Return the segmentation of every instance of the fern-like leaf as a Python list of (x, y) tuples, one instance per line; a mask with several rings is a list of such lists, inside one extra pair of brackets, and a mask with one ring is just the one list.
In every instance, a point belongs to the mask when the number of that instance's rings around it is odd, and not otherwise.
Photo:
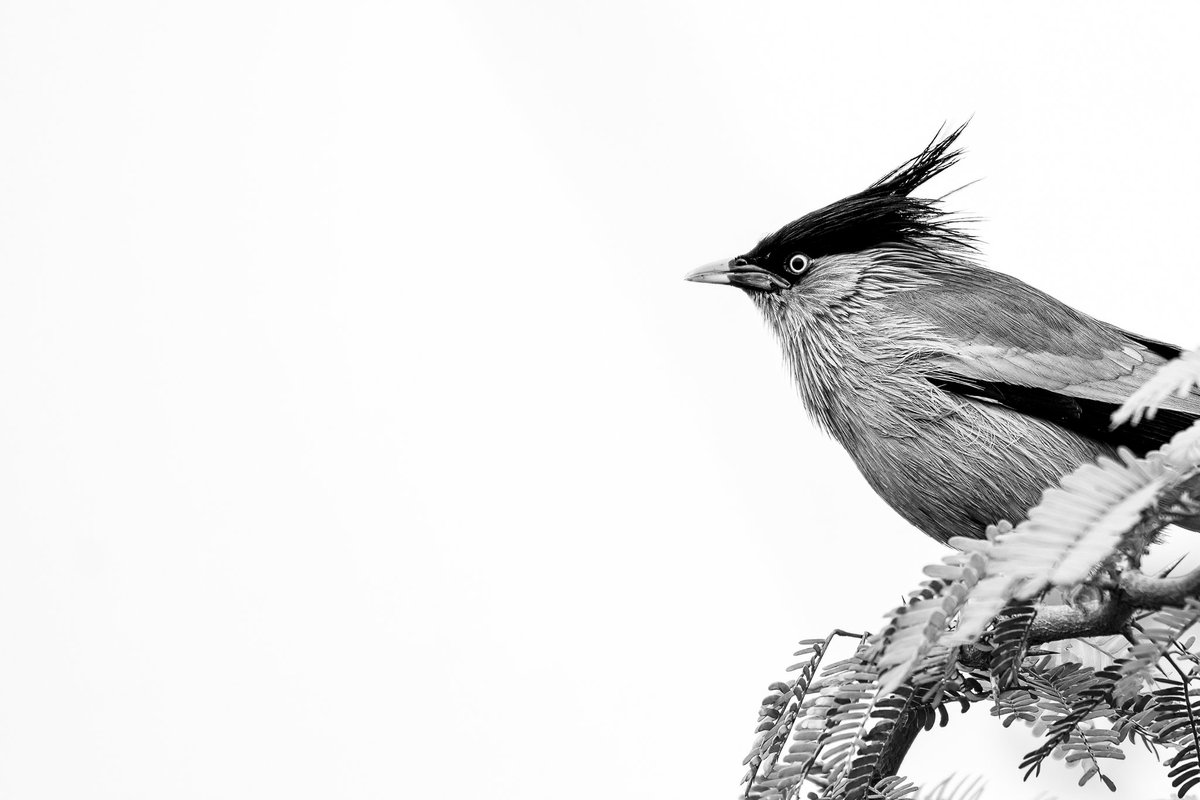
[(1180, 473), (1185, 473), (1200, 465), (1200, 421), (1174, 435), (1171, 441), (1161, 451), (1163, 459), (1169, 468)]
[(869, 733), (864, 733), (858, 742), (846, 772), (845, 787), (839, 798), (846, 800), (859, 800), (866, 797), (879, 768), (882, 757), (898, 732), (901, 720), (910, 713), (914, 692), (911, 687), (901, 686), (895, 693), (876, 699), (869, 715), (873, 725)]
[(948, 621), (956, 616), (966, 598), (986, 568), (986, 558), (980, 551), (953, 554), (944, 564), (927, 567), (925, 572), (932, 577), (908, 597), (908, 601), (889, 615), (889, 623), (878, 636), (878, 652), (875, 663), (886, 670), (880, 680), (880, 690), (884, 695), (894, 692), (935, 645), (946, 630)]
[(1195, 787), (1200, 781), (1200, 759), (1197, 755), (1198, 750), (1196, 744), (1190, 744), (1168, 761), (1166, 766), (1171, 767), (1168, 777), (1172, 779), (1172, 786), (1177, 788), (1178, 797), (1183, 798), (1191, 788)]
[(1156, 744), (1171, 747), (1181, 747), (1190, 743), (1197, 736), (1196, 723), (1196, 709), (1200, 707), (1200, 689), (1190, 689), (1180, 685), (1173, 685), (1139, 696), (1135, 701), (1121, 709), (1122, 718), (1113, 725), (1123, 739), (1128, 736), (1137, 735)]
[(997, 618), (991, 635), (990, 642), (994, 648), (990, 656), (990, 666), (994, 685), (999, 693), (1018, 686), (1020, 667), (1026, 653), (1029, 630), (1036, 616), (1036, 608), (1032, 604), (1018, 602), (1009, 604)]
[(998, 693), (992, 713), (1001, 719), (1003, 726), (1007, 728), (1019, 720), (1032, 725), (1038, 718), (1037, 698), (1030, 690), (1023, 688), (1014, 688)]
[(1167, 763), (1171, 770), (1169, 774), (1180, 798), (1184, 797), (1190, 789), (1200, 783), (1200, 712), (1195, 701), (1192, 683), (1196, 676), (1196, 665), (1192, 664), (1190, 668), (1186, 670), (1168, 655), (1166, 659), (1179, 678), (1179, 682), (1160, 691), (1166, 694), (1164, 706), (1174, 705), (1176, 710), (1177, 726), (1183, 749)]
[(1158, 408), (1172, 395), (1181, 398), (1186, 397), (1192, 389), (1200, 384), (1200, 350), (1193, 350), (1184, 353), (1179, 357), (1161, 366), (1155, 374), (1129, 397), (1112, 415), (1113, 427), (1132, 421), (1136, 425), (1144, 418), (1153, 419)]
[[(1091, 720), (1115, 716), (1118, 709), (1133, 705), (1141, 693), (1146, 673), (1156, 666), (1183, 633), (1200, 619), (1200, 602), (1190, 599), (1184, 607), (1165, 609), (1156, 613), (1126, 657), (1099, 671), (1069, 663), (1058, 665), (1048, 670), (1030, 669), (1022, 673), (1031, 689), (1039, 698), (1040, 718), (1048, 723), (1047, 740), (1042, 746), (1026, 755), (1020, 767), (1027, 770), (1026, 777), (1039, 771), (1044, 760), (1057, 748), (1065, 753), (1068, 761), (1082, 760), (1086, 762), (1084, 781), (1096, 775), (1111, 788), (1111, 781), (1100, 772), (1098, 758), (1124, 758), (1117, 746), (1124, 737), (1119, 723), (1112, 730), (1089, 727)], [(1137, 722), (1145, 729), (1145, 718)]]
[(782, 748), (789, 738), (798, 715), (800, 703), (807, 692), (817, 668), (829, 645), (829, 639), (813, 639), (800, 641), (800, 649), (793, 654), (803, 658), (788, 670), (800, 672), (793, 680), (771, 684), (769, 688), (770, 694), (763, 699), (760, 708), (755, 741), (743, 763), (748, 765), (748, 771), (743, 780), (747, 785), (746, 796), (749, 797), (758, 773), (769, 771)]
[(849, 730), (866, 717), (875, 686), (874, 676), (860, 656), (856, 655), (824, 667), (805, 693), (786, 750), (779, 756), (773, 769), (758, 782), (762, 790), (775, 789), (787, 795), (819, 768), (831, 782), (840, 777), (837, 768), (844, 765)]
[(918, 792), (919, 788), (901, 776), (891, 776), (881, 780), (874, 785), (867, 796), (867, 800), (903, 800), (910, 797)]
[(870, 726), (878, 692), (877, 675), (856, 658), (844, 674), (834, 697), (835, 708), (828, 714), (826, 735), (823, 739), (822, 763), (831, 781), (836, 783), (848, 773), (855, 757), (863, 746), (864, 740)]
[(943, 779), (926, 791), (922, 791), (917, 800), (981, 800), (986, 784), (983, 778), (967, 776), (960, 778), (955, 783), (955, 775)]
[(1099, 758), (1124, 759), (1124, 754), (1117, 746), (1120, 737), (1116, 731), (1095, 727), (1090, 724), (1094, 719), (1108, 717), (1112, 687), (1122, 674), (1116, 667), (1098, 673), (1088, 668), (1065, 663), (1043, 674), (1031, 670), (1025, 674), (1026, 682), (1040, 700), (1041, 718), (1048, 723), (1047, 740), (1040, 747), (1026, 755), (1020, 766), (1026, 771), (1026, 778), (1039, 772), (1044, 761), (1057, 749), (1063, 752), (1068, 762), (1085, 761), (1085, 772), (1080, 785), (1097, 775), (1114, 792), (1113, 783), (1100, 771)]

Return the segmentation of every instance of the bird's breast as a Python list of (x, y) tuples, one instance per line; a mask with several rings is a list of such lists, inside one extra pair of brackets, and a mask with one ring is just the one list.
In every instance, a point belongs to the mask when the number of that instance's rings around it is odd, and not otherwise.
[(909, 522), (942, 542), (956, 535), (982, 537), (987, 525), (1006, 519), (1016, 524), (1040, 499), (1043, 491), (1082, 463), (1112, 452), (1108, 447), (1042, 421), (1000, 407), (972, 401), (951, 401), (955, 407), (938, 417), (911, 416), (906, 419), (904, 435), (863, 425), (844, 445), (866, 479), (876, 492)]

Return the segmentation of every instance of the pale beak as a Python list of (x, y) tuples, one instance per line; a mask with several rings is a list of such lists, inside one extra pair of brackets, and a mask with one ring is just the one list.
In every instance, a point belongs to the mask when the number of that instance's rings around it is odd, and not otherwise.
[(685, 280), (694, 282), (720, 284), (730, 284), (729, 273), (730, 259), (711, 262), (691, 271), (685, 276)]
[(686, 275), (684, 279), (694, 282), (732, 285), (747, 289), (759, 291), (776, 291), (780, 289), (790, 288), (790, 282), (777, 275), (749, 262), (741, 257), (709, 263), (696, 269)]

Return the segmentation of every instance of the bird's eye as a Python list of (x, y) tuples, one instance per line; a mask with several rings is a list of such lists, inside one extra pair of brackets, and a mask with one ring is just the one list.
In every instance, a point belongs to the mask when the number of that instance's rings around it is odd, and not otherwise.
[(788, 261), (787, 266), (788, 271), (794, 275), (800, 275), (804, 273), (810, 265), (810, 258), (802, 253), (798, 253), (791, 256)]

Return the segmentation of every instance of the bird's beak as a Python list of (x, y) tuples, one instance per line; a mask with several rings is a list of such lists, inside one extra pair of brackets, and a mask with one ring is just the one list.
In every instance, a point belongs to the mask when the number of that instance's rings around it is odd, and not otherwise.
[(777, 275), (750, 263), (740, 258), (712, 262), (693, 270), (685, 276), (686, 280), (694, 282), (732, 285), (747, 289), (761, 291), (775, 291), (790, 287), (790, 283)]
[(694, 282), (720, 284), (730, 284), (730, 266), (731, 260), (719, 260), (704, 265), (691, 271), (685, 276), (685, 280)]

